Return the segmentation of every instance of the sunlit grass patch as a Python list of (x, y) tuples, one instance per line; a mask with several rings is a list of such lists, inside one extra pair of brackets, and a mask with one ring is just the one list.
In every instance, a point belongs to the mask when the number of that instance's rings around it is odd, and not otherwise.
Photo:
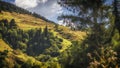
[(1, 38), (0, 40), (0, 51), (9, 50), (7, 51), (12, 51), (12, 50), (9, 46), (9, 45), (5, 43)]

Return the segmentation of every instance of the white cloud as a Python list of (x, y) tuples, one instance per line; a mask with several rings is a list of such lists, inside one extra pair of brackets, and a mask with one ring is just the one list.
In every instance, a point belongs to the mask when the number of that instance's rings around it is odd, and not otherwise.
[(48, 1), (46, 0), (15, 0), (15, 4), (20, 7), (27, 9), (28, 8), (32, 8), (36, 7), (39, 3), (44, 3)]
[(49, 0), (39, 0), (40, 3), (44, 3), (48, 1)]
[(54, 19), (56, 15), (57, 16), (63, 12), (62, 8), (58, 3), (57, 5), (57, 0), (48, 0), (47, 2), (43, 4), (39, 4), (37, 7), (28, 9), (29, 10), (33, 12), (35, 12), (50, 19), (54, 17)]
[(48, 12), (48, 16), (53, 16), (53, 15), (62, 13), (62, 7), (61, 7), (56, 3), (52, 4), (49, 8), (51, 11)]
[(45, 17), (50, 20), (57, 22), (58, 22), (57, 17), (62, 14), (63, 10), (61, 6), (58, 4), (57, 5), (57, 0), (15, 0), (15, 4), (20, 7), (24, 8), (32, 12), (35, 12)]

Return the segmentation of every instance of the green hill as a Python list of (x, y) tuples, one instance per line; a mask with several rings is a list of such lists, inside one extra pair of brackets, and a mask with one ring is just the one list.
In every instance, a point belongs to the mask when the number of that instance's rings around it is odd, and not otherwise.
[[(0, 16), (0, 54), (0, 61), (4, 64), (0, 64), (0, 67), (4, 67), (11, 68), (15, 67), (16, 68), (33, 68), (31, 67), (38, 68), (59, 68), (61, 67), (58, 61), (59, 61), (59, 56), (67, 49), (72, 46), (72, 42), (75, 41), (80, 41), (84, 39), (87, 33), (79, 31), (74, 31), (67, 27), (63, 26), (53, 23), (50, 21), (41, 16), (36, 14), (32, 14), (29, 12), (23, 9), (11, 4), (4, 2), (0, 1), (0, 11), (1, 9)], [(17, 9), (17, 11), (13, 10), (16, 9)], [(7, 9), (8, 8), (10, 9)], [(7, 65), (8, 64), (10, 65)]]

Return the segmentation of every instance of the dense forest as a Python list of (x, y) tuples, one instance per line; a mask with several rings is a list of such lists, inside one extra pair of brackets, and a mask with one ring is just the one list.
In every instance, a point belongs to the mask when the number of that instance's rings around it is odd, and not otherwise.
[[(4, 41), (12, 50), (6, 49), (5, 50), (6, 46), (2, 52), (0, 49), (0, 68), (119, 68), (120, 66), (120, 10), (119, 6), (120, 2), (119, 0), (114, 0), (111, 4), (107, 4), (105, 3), (109, 0), (58, 0), (58, 4), (70, 11), (76, 15), (62, 15), (58, 17), (62, 19), (66, 19), (70, 20), (76, 24), (77, 24), (81, 25), (77, 27), (79, 31), (82, 31), (86, 33), (82, 40), (74, 40), (74, 32), (78, 32), (70, 29), (69, 31), (75, 31), (71, 34), (66, 34), (67, 30), (63, 31), (66, 29), (60, 29), (60, 25), (54, 23), (35, 13), (32, 13), (24, 9), (18, 7), (12, 4), (6, 2), (0, 1), (0, 12), (1, 16), (4, 12), (8, 12), (10, 13), (14, 12), (20, 14), (27, 14), (36, 18), (42, 19), (50, 24), (54, 24), (50, 30), (50, 25), (44, 24), (45, 27), (41, 27), (43, 26), (42, 24), (40, 28), (21, 29), (18, 23), (18, 19), (14, 18), (10, 19), (4, 19), (0, 18), (0, 39)], [(68, 42), (71, 43), (66, 49), (64, 49)], [(0, 43), (0, 47), (2, 48), (2, 43)], [(73, 40), (69, 38), (73, 37)], [(31, 24), (33, 25), (32, 27), (36, 25)], [(64, 27), (62, 26), (62, 28), (66, 28)], [(73, 25), (68, 25), (71, 26)], [(57, 33), (59, 34), (54, 34)], [(66, 40), (67, 42), (64, 41)]]
[[(17, 26), (14, 19), (13, 19), (9, 22), (8, 23), (7, 19), (5, 20), (1, 20), (0, 23), (1, 30), (0, 31), (3, 41), (4, 40), (14, 49), (19, 49), (28, 54), (28, 55), (37, 56), (40, 54), (49, 53), (49, 56), (50, 54), (53, 58), (54, 57), (56, 56), (60, 54), (59, 53), (58, 51), (61, 47), (61, 42), (63, 41), (62, 39), (57, 37), (58, 36), (53, 37), (55, 36), (50, 32), (48, 30), (47, 26), (42, 30), (41, 28), (37, 29), (32, 29), (28, 31), (24, 31), (18, 28), (17, 27)], [(45, 48), (46, 49), (51, 47), (55, 49), (55, 51), (53, 51), (49, 52), (49, 48), (48, 51), (45, 52)]]

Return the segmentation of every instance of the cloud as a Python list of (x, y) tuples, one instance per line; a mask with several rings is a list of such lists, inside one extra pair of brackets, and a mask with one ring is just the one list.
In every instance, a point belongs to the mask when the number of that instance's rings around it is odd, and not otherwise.
[(61, 6), (57, 3), (57, 0), (15, 0), (15, 4), (20, 7), (24, 8), (32, 12), (35, 12), (45, 17), (50, 20), (57, 22), (58, 22), (57, 19), (58, 16), (61, 15), (63, 11)]
[(39, 3), (44, 3), (48, 1), (46, 0), (15, 0), (15, 4), (20, 7), (25, 8), (25, 9), (32, 8), (36, 7)]
[(62, 8), (57, 2), (57, 0), (48, 0), (47, 2), (43, 3), (39, 3), (38, 6), (37, 6), (33, 8), (29, 8), (28, 10), (34, 12), (35, 12), (47, 18), (56, 22), (57, 22), (57, 16), (58, 16), (63, 12)]
[(44, 3), (48, 1), (46, 0), (39, 0), (40, 3)]

